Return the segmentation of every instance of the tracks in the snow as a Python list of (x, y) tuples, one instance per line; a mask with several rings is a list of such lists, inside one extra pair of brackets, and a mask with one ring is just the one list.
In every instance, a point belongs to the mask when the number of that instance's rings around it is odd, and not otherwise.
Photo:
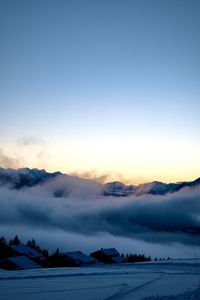
[(124, 290), (125, 288), (122, 289), (113, 295), (105, 299), (106, 300), (112, 300), (123, 299), (123, 297), (133, 293), (138, 290), (143, 288), (159, 280), (163, 277), (163, 274), (160, 274), (159, 276), (151, 280), (144, 282), (144, 283), (137, 286), (133, 288), (132, 289), (129, 285), (129, 289), (126, 288), (125, 292)]

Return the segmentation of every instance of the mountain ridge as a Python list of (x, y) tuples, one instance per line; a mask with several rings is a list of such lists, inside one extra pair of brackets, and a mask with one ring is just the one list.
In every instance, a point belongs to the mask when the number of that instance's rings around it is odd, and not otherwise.
[[(131, 195), (140, 196), (144, 194), (163, 195), (176, 192), (184, 188), (194, 188), (200, 185), (200, 177), (192, 181), (187, 181), (175, 183), (164, 183), (160, 181), (154, 181), (141, 184), (137, 185), (127, 185), (119, 181), (115, 181), (104, 184), (99, 183), (92, 179), (86, 179), (76, 176), (65, 174), (58, 171), (56, 172), (48, 172), (44, 169), (30, 168), (26, 168), (14, 169), (10, 168), (6, 169), (0, 167), (0, 186), (6, 185), (13, 189), (19, 190), (19, 189), (31, 187), (43, 184), (60, 176), (64, 178), (73, 179), (83, 183), (90, 182), (98, 184), (102, 189), (102, 193), (104, 196), (123, 197), (129, 196)], [(56, 191), (54, 196), (61, 197), (63, 196), (62, 191)]]

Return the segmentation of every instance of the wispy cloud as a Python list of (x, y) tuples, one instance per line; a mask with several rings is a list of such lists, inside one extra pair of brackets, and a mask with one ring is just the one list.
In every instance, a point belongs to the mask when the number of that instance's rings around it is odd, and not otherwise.
[(15, 158), (16, 157), (11, 157), (6, 154), (5, 153), (5, 152), (0, 149), (0, 167), (7, 168), (18, 168), (20, 164), (20, 163), (19, 159)]
[(28, 146), (43, 145), (47, 144), (46, 143), (43, 139), (31, 136), (25, 136), (23, 137), (22, 137), (17, 140), (17, 144), (21, 146), (26, 146), (24, 147)]
[(101, 174), (98, 172), (94, 170), (90, 171), (74, 172), (68, 173), (73, 176), (77, 176), (82, 178), (94, 180), (101, 183), (105, 183), (110, 180), (111, 176), (110, 174)]

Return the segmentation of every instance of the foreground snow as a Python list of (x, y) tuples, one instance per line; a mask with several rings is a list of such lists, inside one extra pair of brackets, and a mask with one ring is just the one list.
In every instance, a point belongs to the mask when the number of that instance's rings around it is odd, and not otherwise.
[(0, 296), (1, 300), (34, 300), (61, 300), (65, 299), (76, 300), (98, 300), (131, 299), (138, 300), (142, 299), (151, 300), (200, 300), (200, 263), (194, 260), (188, 261), (183, 261), (148, 263), (94, 267), (69, 268), (55, 269), (46, 269), (19, 271), (6, 271), (0, 270)]

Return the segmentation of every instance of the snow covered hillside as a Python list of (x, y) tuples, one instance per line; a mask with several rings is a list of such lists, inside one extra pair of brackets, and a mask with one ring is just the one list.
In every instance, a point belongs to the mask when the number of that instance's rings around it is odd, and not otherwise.
[(148, 300), (200, 300), (200, 260), (178, 260), (180, 261), (164, 262), (142, 263), (126, 265), (118, 265), (95, 267), (67, 268), (53, 269), (40, 269), (21, 271), (6, 271), (0, 270), (0, 290), (1, 300), (34, 300), (61, 300), (66, 299), (75, 300), (111, 300), (120, 299), (125, 300), (130, 299), (139, 300), (143, 299)]

